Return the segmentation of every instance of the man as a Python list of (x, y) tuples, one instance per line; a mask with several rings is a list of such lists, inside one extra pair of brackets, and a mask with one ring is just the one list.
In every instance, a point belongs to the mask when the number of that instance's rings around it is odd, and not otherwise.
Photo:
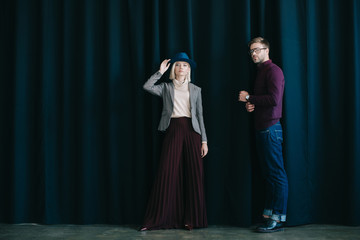
[(256, 228), (256, 232), (270, 232), (283, 231), (283, 226), (286, 220), (286, 213), (288, 193), (288, 184), (287, 175), (285, 171), (282, 152), (282, 144), (283, 138), (280, 120), (282, 116), (282, 107), (284, 87), (284, 76), (282, 70), (276, 65), (272, 61), (269, 57), (270, 44), (266, 39), (259, 37), (252, 39), (249, 43), (249, 53), (254, 63), (257, 64), (257, 75), (254, 84), (254, 93), (250, 95), (247, 91), (240, 91), (239, 96), (239, 101), (247, 103), (245, 105), (247, 112), (254, 112), (256, 141), (256, 146), (258, 154), (261, 170), (266, 183), (265, 189), (266, 191), (264, 212), (263, 212), (264, 224)]

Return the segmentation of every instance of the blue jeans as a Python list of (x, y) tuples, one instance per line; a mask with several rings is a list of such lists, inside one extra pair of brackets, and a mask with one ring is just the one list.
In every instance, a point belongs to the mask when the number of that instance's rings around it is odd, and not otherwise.
[(286, 221), (286, 214), (288, 194), (288, 182), (287, 175), (284, 168), (282, 149), (283, 136), (281, 123), (279, 122), (268, 128), (262, 130), (256, 131), (256, 145), (262, 174), (266, 182), (265, 191), (265, 206), (263, 214), (271, 216), (272, 219), (284, 222)]

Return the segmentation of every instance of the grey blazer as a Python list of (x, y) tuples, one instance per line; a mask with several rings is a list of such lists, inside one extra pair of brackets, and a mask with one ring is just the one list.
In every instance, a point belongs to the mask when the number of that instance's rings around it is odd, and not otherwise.
[[(162, 97), (163, 101), (163, 107), (162, 114), (158, 129), (160, 131), (165, 131), (168, 127), (170, 123), (172, 112), (173, 114), (174, 89), (174, 84), (171, 82), (163, 83), (156, 85), (154, 84), (161, 78), (162, 74), (160, 72), (156, 72), (155, 74), (150, 77), (144, 85), (143, 88), (147, 91), (154, 95)], [(202, 99), (201, 94), (201, 90), (202, 89), (191, 83), (189, 83), (190, 101), (190, 108), (192, 124), (193, 128), (196, 132), (200, 134), (203, 142), (207, 142), (207, 140), (203, 118)]]

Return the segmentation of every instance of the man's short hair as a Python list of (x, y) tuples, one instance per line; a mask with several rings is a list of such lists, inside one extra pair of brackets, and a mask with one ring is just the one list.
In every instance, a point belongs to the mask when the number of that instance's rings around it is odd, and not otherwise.
[(261, 37), (255, 37), (257, 38), (253, 38), (248, 44), (249, 49), (250, 47), (253, 43), (260, 43), (264, 45), (264, 46), (270, 50), (270, 45), (269, 41), (268, 41), (265, 39)]

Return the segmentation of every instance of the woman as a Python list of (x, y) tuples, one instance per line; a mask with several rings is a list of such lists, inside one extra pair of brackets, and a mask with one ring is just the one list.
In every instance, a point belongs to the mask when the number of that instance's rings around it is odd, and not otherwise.
[[(202, 111), (202, 106), (201, 89), (190, 82), (191, 69), (196, 68), (196, 63), (188, 57), (186, 53), (177, 53), (174, 58), (165, 60), (161, 63), (159, 71), (152, 75), (148, 81), (143, 86), (145, 90), (163, 99), (163, 106), (162, 115), (158, 130), (166, 132), (164, 138), (158, 172), (150, 197), (141, 231), (161, 229), (182, 228), (189, 229), (207, 227), (207, 220), (204, 193), (204, 175), (202, 158), (206, 156), (208, 149)], [(173, 62), (169, 78), (173, 81), (156, 85), (155, 84), (169, 67)]]

